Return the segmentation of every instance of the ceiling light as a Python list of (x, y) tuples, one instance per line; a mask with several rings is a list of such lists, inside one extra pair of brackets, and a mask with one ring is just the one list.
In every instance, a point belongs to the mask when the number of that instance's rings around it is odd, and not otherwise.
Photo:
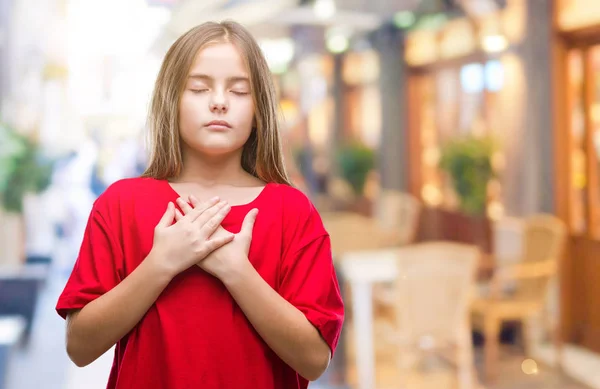
[(348, 49), (349, 45), (349, 40), (346, 36), (339, 34), (338, 36), (337, 34), (329, 37), (327, 39), (326, 45), (328, 50), (333, 53), (336, 54), (342, 53)]
[(322, 20), (329, 19), (333, 17), (336, 11), (336, 6), (334, 0), (316, 0), (313, 7), (315, 14), (317, 18)]
[(489, 53), (495, 53), (500, 52), (504, 50), (508, 47), (508, 41), (503, 35), (498, 34), (494, 35), (489, 35), (484, 37), (482, 43), (483, 50)]
[(291, 60), (293, 59), (295, 51), (294, 41), (289, 38), (280, 38), (282, 39), (261, 40), (259, 44), (266, 58), (268, 65), (273, 73), (280, 74), (286, 71)]

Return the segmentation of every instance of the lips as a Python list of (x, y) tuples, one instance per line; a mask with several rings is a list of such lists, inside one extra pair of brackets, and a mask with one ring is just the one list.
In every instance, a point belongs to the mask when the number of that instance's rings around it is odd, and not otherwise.
[(217, 129), (227, 129), (231, 128), (231, 124), (229, 122), (222, 120), (214, 120), (206, 124), (207, 127)]

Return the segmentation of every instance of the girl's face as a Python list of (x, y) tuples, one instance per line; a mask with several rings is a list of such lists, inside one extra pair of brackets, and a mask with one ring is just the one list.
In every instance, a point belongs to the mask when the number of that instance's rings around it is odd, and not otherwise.
[(190, 69), (183, 94), (180, 101), (179, 112), (179, 129), (184, 153), (188, 150), (210, 156), (219, 156), (241, 151), (251, 133), (255, 111), (247, 71), (241, 56), (235, 46), (229, 43), (209, 45), (198, 52)]

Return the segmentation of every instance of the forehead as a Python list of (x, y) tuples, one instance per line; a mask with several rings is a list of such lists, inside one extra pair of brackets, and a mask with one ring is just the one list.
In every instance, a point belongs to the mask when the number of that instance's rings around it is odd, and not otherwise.
[(210, 45), (200, 50), (196, 55), (190, 70), (190, 74), (198, 73), (207, 75), (214, 78), (226, 78), (234, 76), (247, 76), (247, 69), (240, 52), (233, 44), (227, 43), (219, 43)]

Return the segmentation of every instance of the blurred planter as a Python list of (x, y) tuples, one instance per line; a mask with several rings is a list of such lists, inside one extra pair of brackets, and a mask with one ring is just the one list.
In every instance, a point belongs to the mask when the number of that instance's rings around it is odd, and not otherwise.
[(25, 246), (26, 242), (23, 213), (24, 200), (27, 195), (42, 192), (49, 186), (54, 163), (45, 157), (37, 143), (0, 122), (0, 227), (0, 241), (2, 245), (0, 253), (0, 263), (23, 263), (25, 256)]
[(0, 266), (9, 266), (9, 267), (21, 265), (25, 260), (25, 233), (23, 217), (21, 214), (13, 212), (8, 212), (0, 210)]
[(357, 195), (348, 182), (344, 179), (338, 177), (334, 177), (329, 180), (327, 188), (327, 195), (329, 204), (328, 209), (332, 211), (341, 211), (358, 213), (365, 216), (370, 216), (372, 212), (372, 201), (365, 194)]
[(492, 253), (492, 225), (491, 220), (483, 216), (470, 215), (460, 212), (447, 210), (436, 208), (424, 207), (421, 213), (421, 219), (419, 225), (418, 240), (422, 241), (441, 240), (448, 240), (462, 243), (473, 244), (480, 248), (483, 252), (488, 254)]
[(358, 143), (352, 143), (342, 147), (338, 150), (337, 157), (338, 170), (341, 177), (348, 184), (352, 191), (354, 196), (353, 200), (348, 206), (348, 210), (354, 212), (369, 216), (371, 215), (372, 201), (365, 196), (365, 186), (370, 173), (372, 172), (375, 166), (375, 154), (373, 150), (364, 144)]
[(372, 212), (373, 204), (371, 200), (364, 196), (360, 196), (354, 199), (352, 204), (349, 205), (348, 210), (362, 215), (368, 217), (372, 216)]
[(338, 152), (337, 159), (339, 173), (344, 180), (349, 183), (356, 196), (362, 196), (364, 193), (364, 189), (369, 173), (373, 170), (375, 163), (375, 156), (373, 150), (366, 146), (359, 143), (355, 143), (341, 147)]

